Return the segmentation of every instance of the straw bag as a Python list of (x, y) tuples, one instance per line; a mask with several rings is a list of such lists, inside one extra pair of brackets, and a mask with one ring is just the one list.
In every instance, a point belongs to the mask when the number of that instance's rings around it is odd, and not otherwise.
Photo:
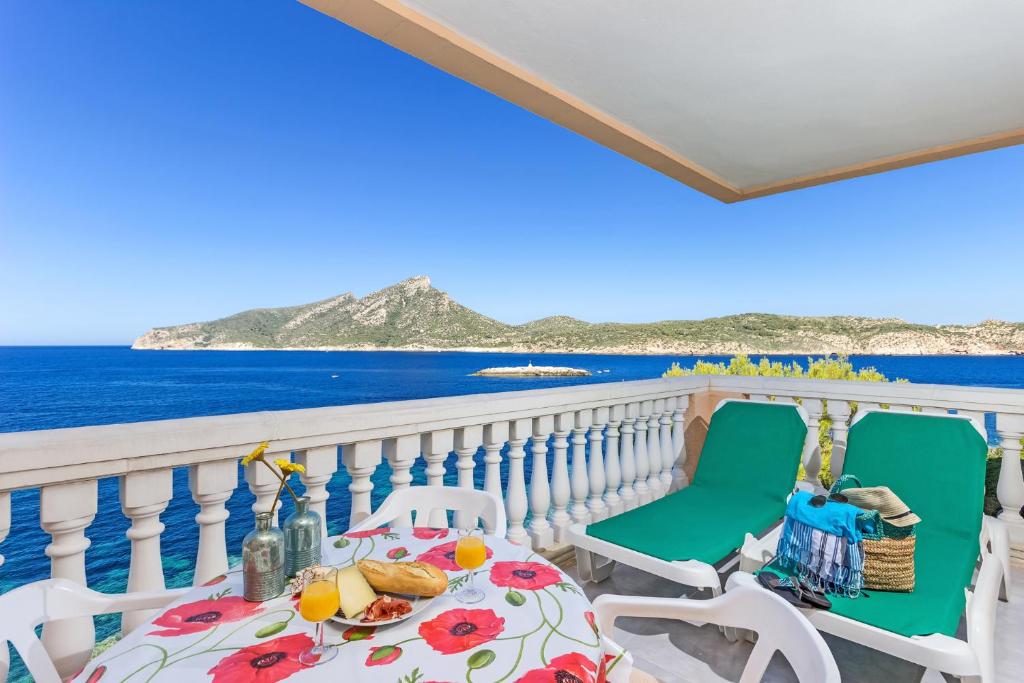
[[(920, 520), (899, 498), (886, 487), (860, 488), (860, 482), (854, 475), (843, 475), (832, 487), (831, 493), (840, 492), (848, 498), (850, 503), (865, 510), (857, 518), (858, 528), (862, 530), (864, 558), (863, 568), (864, 588), (892, 592), (912, 592), (915, 584), (915, 575), (916, 525)], [(855, 482), (856, 486), (847, 486)]]

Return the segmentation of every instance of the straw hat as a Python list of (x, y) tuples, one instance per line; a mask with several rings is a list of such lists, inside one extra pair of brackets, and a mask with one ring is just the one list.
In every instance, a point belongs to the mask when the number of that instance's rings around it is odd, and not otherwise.
[(898, 527), (904, 527), (920, 523), (921, 519), (906, 506), (901, 499), (886, 486), (851, 488), (842, 490), (842, 494), (848, 498), (849, 502), (859, 508), (878, 511), (884, 521)]

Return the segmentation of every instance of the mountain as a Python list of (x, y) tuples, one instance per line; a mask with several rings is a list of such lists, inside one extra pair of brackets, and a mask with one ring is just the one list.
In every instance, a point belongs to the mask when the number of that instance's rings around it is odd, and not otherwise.
[(240, 350), (275, 349), (440, 349), (534, 352), (708, 354), (760, 353), (799, 354), (847, 353), (868, 354), (995, 354), (1024, 353), (1024, 324), (989, 320), (975, 325), (919, 325), (900, 320), (843, 316), (807, 317), (753, 313), (691, 321), (665, 321), (639, 324), (592, 323), (565, 316), (554, 316), (514, 326), (486, 317), (454, 301), (448, 294), (433, 287), (427, 277), (421, 275), (359, 298), (350, 293), (302, 306), (250, 310), (218, 320), (152, 329), (134, 342), (134, 349), (217, 349)]

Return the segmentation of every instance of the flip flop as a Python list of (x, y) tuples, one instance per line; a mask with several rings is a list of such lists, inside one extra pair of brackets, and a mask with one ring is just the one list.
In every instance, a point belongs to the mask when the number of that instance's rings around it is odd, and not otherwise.
[(773, 573), (764, 571), (757, 574), (757, 581), (765, 588), (780, 596), (792, 605), (799, 608), (806, 608), (810, 605), (801, 599), (802, 591), (798, 585), (793, 584), (791, 578), (782, 579)]
[(831, 608), (832, 604), (830, 600), (825, 596), (824, 592), (818, 590), (814, 588), (805, 580), (800, 580), (799, 585), (801, 592), (801, 599), (810, 606), (815, 608), (827, 610)]

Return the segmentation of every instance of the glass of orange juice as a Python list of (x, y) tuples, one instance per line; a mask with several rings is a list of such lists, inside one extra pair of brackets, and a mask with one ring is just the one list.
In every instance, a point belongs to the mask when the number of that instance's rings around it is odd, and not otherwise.
[(311, 666), (325, 663), (333, 659), (337, 654), (336, 646), (323, 644), (325, 621), (338, 612), (340, 605), (340, 596), (335, 572), (331, 572), (324, 577), (313, 581), (304, 588), (299, 601), (299, 613), (305, 620), (317, 623), (318, 635), (318, 644), (299, 654), (299, 662), (304, 665)]
[(455, 563), (461, 568), (469, 572), (469, 580), (465, 588), (455, 593), (455, 597), (462, 603), (476, 603), (484, 599), (484, 592), (475, 586), (473, 581), (474, 571), (483, 565), (486, 560), (486, 548), (482, 529), (477, 528), (460, 530), (455, 553)]

